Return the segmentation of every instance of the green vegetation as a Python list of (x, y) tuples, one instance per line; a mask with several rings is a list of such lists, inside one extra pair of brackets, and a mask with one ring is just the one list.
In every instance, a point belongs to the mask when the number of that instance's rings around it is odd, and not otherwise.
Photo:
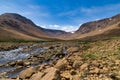
[(91, 53), (87, 54), (82, 54), (81, 57), (85, 59), (96, 59), (97, 57), (95, 54)]
[(98, 46), (103, 46), (102, 42), (96, 42), (94, 43)]
[(82, 50), (87, 50), (91, 48), (91, 46), (84, 46), (83, 45)]
[(49, 42), (51, 41), (39, 40), (23, 40), (19, 39), (21, 40), (16, 39), (18, 40), (14, 39), (12, 40), (0, 40), (0, 42), (7, 42), (20, 43), (26, 43), (31, 42), (36, 43), (45, 42)]
[(95, 41), (90, 40), (86, 40), (84, 41), (78, 41), (78, 44), (87, 44)]
[(119, 45), (117, 49), (120, 51), (120, 47)]

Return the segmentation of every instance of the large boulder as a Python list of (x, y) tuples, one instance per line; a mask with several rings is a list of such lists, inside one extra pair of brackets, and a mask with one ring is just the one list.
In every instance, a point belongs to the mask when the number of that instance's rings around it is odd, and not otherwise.
[(52, 67), (50, 68), (49, 68), (44, 71), (45, 73), (45, 75), (39, 80), (60, 80), (60, 74), (58, 70), (56, 68)]
[(33, 76), (29, 79), (32, 80), (40, 80), (45, 73), (39, 72), (38, 73), (31, 75)]
[(59, 70), (53, 67), (50, 67), (40, 72), (38, 72), (32, 75), (29, 80), (60, 80), (60, 75)]
[(55, 68), (59, 69), (60, 70), (65, 68), (67, 62), (68, 61), (64, 58), (60, 60), (56, 63)]
[(19, 78), (22, 79), (26, 79), (31, 77), (36, 71), (36, 69), (32, 67), (28, 68), (20, 73)]

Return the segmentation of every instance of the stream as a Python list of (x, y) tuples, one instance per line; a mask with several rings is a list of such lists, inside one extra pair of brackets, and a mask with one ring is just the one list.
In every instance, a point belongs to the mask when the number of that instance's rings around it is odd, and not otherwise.
[[(21, 69), (17, 69), (8, 65), (6, 66), (3, 65), (6, 64), (10, 62), (14, 62), (18, 60), (23, 60), (29, 56), (31, 55), (40, 53), (45, 51), (45, 49), (41, 48), (36, 48), (32, 50), (27, 52), (23, 52), (24, 47), (25, 48), (28, 48), (28, 46), (22, 46), (18, 48), (13, 50), (5, 51), (1, 51), (0, 54), (0, 73), (8, 72), (7, 76), (13, 78), (17, 76), (23, 69), (24, 71), (24, 67)], [(40, 45), (41, 44), (35, 44), (31, 46), (29, 46), (29, 48)]]
[[(0, 54), (0, 74), (1, 74), (5, 73), (5, 77), (14, 78), (16, 78), (19, 74), (19, 73), (28, 67), (24, 66), (23, 66), (20, 68), (14, 66), (10, 66), (9, 63), (10, 63), (14, 62), (13, 63), (17, 61), (17, 60), (21, 60), (23, 61), (27, 58), (31, 56), (40, 54), (40, 52), (42, 56), (44, 54), (42, 54), (43, 52), (46, 56), (45, 52), (46, 53), (48, 49), (49, 52), (49, 48), (47, 49), (48, 48), (44, 48), (36, 47), (42, 44), (34, 44), (31, 46), (21, 46), (18, 48), (13, 50), (5, 51), (1, 51)], [(36, 65), (32, 65), (31, 63), (29, 67), (34, 66), (32, 67), (39, 65), (39, 64), (49, 64), (50, 62), (58, 60), (60, 55), (58, 54), (59, 55), (55, 54), (58, 55), (51, 60), (45, 61), (44, 61), (41, 63), (40, 62)], [(65, 56), (69, 53), (66, 52), (66, 50), (63, 46), (62, 50), (63, 48), (62, 52), (64, 53), (61, 55)], [(61, 47), (55, 47), (57, 51), (58, 50), (62, 48)], [(27, 48), (28, 49), (33, 49), (31, 50), (25, 51), (23, 50)], [(41, 58), (37, 58), (37, 62), (38, 61), (39, 61), (38, 59), (43, 59)], [(35, 58), (38, 57), (37, 55)], [(34, 63), (36, 62), (35, 60)], [(53, 52), (52, 54), (54, 54)]]
[(27, 52), (23, 52), (23, 49), (27, 47), (18, 47), (20, 48), (8, 51), (4, 51), (0, 52), (0, 64), (6, 64), (4, 63), (15, 61), (20, 59), (24, 59), (29, 56), (33, 54), (40, 53), (40, 52), (44, 52), (45, 50), (41, 48), (37, 48), (32, 50), (32, 51)]

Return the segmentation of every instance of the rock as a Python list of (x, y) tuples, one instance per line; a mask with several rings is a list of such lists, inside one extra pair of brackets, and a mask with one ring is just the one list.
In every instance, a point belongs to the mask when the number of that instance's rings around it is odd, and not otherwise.
[(80, 67), (81, 64), (82, 66), (82, 62), (80, 61), (75, 60), (72, 66), (74, 67), (72, 68), (76, 68), (75, 69)]
[(20, 69), (24, 68), (22, 67), (24, 66), (18, 66), (15, 68)]
[(35, 68), (31, 67), (29, 68), (28, 68), (20, 73), (19, 78), (22, 79), (30, 78), (36, 71)]
[(55, 68), (60, 69), (60, 70), (64, 68), (66, 66), (67, 60), (66, 61), (64, 57), (63, 59), (60, 60), (56, 63)]
[(45, 75), (39, 80), (60, 80), (60, 75), (59, 71), (55, 68), (53, 67), (51, 67), (49, 68), (44, 71), (45, 73)]
[(52, 46), (50, 47), (49, 48), (49, 49), (53, 49), (56, 48)]
[(111, 79), (112, 77), (112, 80), (120, 80), (120, 76), (117, 74), (116, 73), (112, 73), (110, 76)]
[(29, 61), (25, 61), (24, 64), (26, 66), (30, 65), (30, 62)]
[(17, 60), (16, 64), (20, 66), (24, 66), (24, 62), (21, 60)]
[(79, 48), (77, 47), (71, 47), (67, 49), (67, 52), (70, 53), (78, 52), (79, 50)]
[(72, 76), (69, 71), (64, 71), (61, 75), (61, 77), (65, 78), (65, 80), (70, 80), (70, 79)]
[(38, 70), (40, 71), (44, 69), (45, 67), (45, 65), (43, 63), (42, 65), (38, 66)]
[(115, 60), (115, 64), (119, 66), (120, 62), (120, 60)]
[(78, 75), (74, 75), (71, 80), (80, 80), (80, 76)]
[(72, 74), (70, 75), (76, 75), (77, 73), (77, 72), (73, 70), (69, 72)]
[(44, 73), (39, 72), (37, 73), (32, 75), (32, 78), (31, 76), (30, 80), (40, 80), (44, 74)]
[(97, 68), (95, 68), (89, 72), (92, 74), (96, 74), (99, 73), (100, 70)]
[(13, 67), (17, 64), (15, 62), (13, 62), (9, 63), (9, 65)]
[(88, 63), (85, 63), (81, 65), (80, 68), (82, 70), (83, 70), (88, 67)]

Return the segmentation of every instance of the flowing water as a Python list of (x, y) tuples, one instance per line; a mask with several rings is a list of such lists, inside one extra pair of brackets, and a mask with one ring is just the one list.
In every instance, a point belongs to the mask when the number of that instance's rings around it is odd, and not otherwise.
[[(41, 48), (36, 47), (36, 48), (33, 49), (26, 52), (22, 51), (27, 48), (30, 48), (41, 45), (39, 44), (34, 44), (34, 45), (27, 47), (29, 46), (24, 46), (20, 47), (17, 49), (6, 51), (1, 51), (0, 54), (0, 73), (2, 73), (7, 72), (6, 76), (10, 78), (14, 78), (18, 76), (16, 75), (20, 75), (18, 74), (23, 70), (27, 68), (25, 67), (21, 67), (23, 68), (18, 69), (14, 67), (9, 66), (11, 65), (5, 65), (4, 67), (4, 64), (8, 64), (10, 62), (15, 62), (17, 60), (23, 60), (27, 58), (29, 56), (34, 54), (43, 53), (47, 51), (47, 49)], [(63, 55), (65, 56), (69, 53), (67, 53), (65, 48), (63, 48)], [(43, 61), (42, 65), (43, 64), (47, 64), (51, 62), (52, 62), (52, 60), (48, 61)], [(57, 56), (53, 59), (53, 61), (58, 59), (60, 58)], [(35, 65), (30, 65), (33, 66)]]
[(33, 54), (40, 53), (40, 52), (44, 52), (44, 49), (40, 48), (33, 49), (32, 51), (27, 52), (23, 52), (23, 49), (27, 47), (18, 47), (20, 48), (8, 51), (1, 51), (0, 54), (0, 64), (6, 64), (4, 63), (15, 61), (20, 59), (24, 59), (29, 56)]
[[(19, 69), (19, 70), (15, 68), (8, 65), (9, 66), (4, 66), (4, 63), (5, 64), (9, 62), (15, 62), (13, 61), (24, 59), (31, 55), (40, 53), (45, 51), (45, 49), (41, 48), (36, 48), (30, 51), (26, 52), (23, 51), (24, 48), (28, 48), (28, 47), (28, 46), (22, 46), (24, 47), (20, 47), (17, 49), (6, 51), (1, 51), (0, 54), (0, 65), (3, 65), (3, 66), (0, 66), (0, 73), (7, 72), (8, 72), (7, 76), (10, 77), (16, 77), (19, 73), (19, 72), (23, 70), (24, 69)], [(29, 47), (30, 48), (36, 46), (38, 46), (38, 44), (33, 44), (35, 45), (29, 46)]]

